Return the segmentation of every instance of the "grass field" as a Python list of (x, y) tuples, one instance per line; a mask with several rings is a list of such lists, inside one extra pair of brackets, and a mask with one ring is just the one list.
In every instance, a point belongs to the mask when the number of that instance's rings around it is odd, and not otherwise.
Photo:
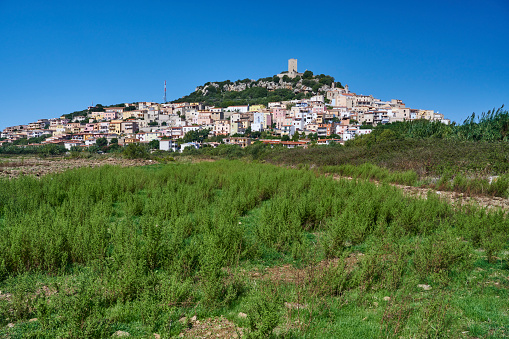
[[(0, 337), (19, 338), (108, 338), (118, 331), (126, 331), (133, 337), (203, 336), (312, 338), (409, 337), (497, 338), (509, 336), (509, 280), (508, 251), (509, 223), (503, 211), (483, 209), (475, 206), (451, 206), (430, 193), (425, 200), (405, 197), (400, 190), (385, 183), (376, 185), (366, 180), (335, 180), (308, 169), (289, 169), (267, 164), (223, 160), (193, 164), (176, 163), (128, 168), (110, 166), (77, 169), (40, 178), (26, 177), (0, 181)], [(230, 326), (230, 332), (219, 333), (214, 321)], [(414, 180), (409, 173), (403, 179)]]
[(282, 147), (271, 147), (258, 143), (242, 149), (235, 145), (222, 145), (217, 148), (205, 148), (198, 150), (186, 150), (180, 157), (223, 159), (242, 159), (250, 161), (262, 161), (283, 166), (317, 168), (322, 172), (335, 173), (355, 177), (367, 178), (394, 183), (463, 193), (467, 195), (475, 195), (509, 197), (509, 145), (505, 142), (470, 141), (428, 138), (421, 139), (385, 140), (370, 144), (359, 143), (348, 146), (335, 145), (329, 146), (310, 146), (306, 148), (287, 149)]

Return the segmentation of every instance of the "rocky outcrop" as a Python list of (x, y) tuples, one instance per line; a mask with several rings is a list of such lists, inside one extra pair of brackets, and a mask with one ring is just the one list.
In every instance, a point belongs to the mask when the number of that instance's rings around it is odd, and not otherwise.
[[(288, 89), (292, 90), (296, 93), (305, 92), (313, 92), (312, 88), (304, 85), (302, 79), (296, 82), (285, 82), (281, 79), (277, 81), (260, 79), (258, 80), (241, 80), (234, 82), (230, 82), (226, 83), (222, 82), (212, 82), (196, 88), (196, 92), (201, 92), (202, 95), (207, 95), (210, 91), (231, 92), (238, 92), (255, 87), (265, 88), (271, 91), (278, 89)], [(331, 87), (327, 85), (322, 85), (318, 90), (318, 92), (330, 91)], [(319, 81), (314, 80), (316, 84)]]

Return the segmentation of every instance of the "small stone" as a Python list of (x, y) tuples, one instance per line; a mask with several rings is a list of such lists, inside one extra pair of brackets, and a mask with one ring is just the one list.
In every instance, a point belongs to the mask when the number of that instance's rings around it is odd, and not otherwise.
[(426, 291), (430, 290), (433, 288), (430, 285), (420, 284), (416, 286), (420, 288), (421, 288)]
[(384, 299), (384, 301), (389, 301), (392, 299), (388, 296), (386, 296), (382, 299)]
[(129, 337), (130, 335), (129, 333), (124, 331), (119, 330), (117, 331), (113, 334), (113, 336), (118, 337)]
[(12, 323), (10, 323), (6, 326), (9, 328), (13, 328), (15, 325)]
[(28, 321), (30, 322), (34, 322), (39, 320), (37, 318), (33, 318)]
[(237, 224), (241, 225), (243, 223), (239, 221), (239, 223)]
[(240, 312), (238, 315), (239, 318), (246, 318), (247, 316), (247, 314)]
[(287, 307), (289, 309), (306, 309), (307, 307), (308, 306), (304, 304), (304, 305), (296, 303), (291, 303), (285, 302), (285, 307)]
[(155, 339), (160, 339), (161, 337), (161, 335), (156, 333), (153, 333)]
[(197, 316), (196, 315), (194, 316), (189, 320), (192, 322), (198, 321), (197, 320)]

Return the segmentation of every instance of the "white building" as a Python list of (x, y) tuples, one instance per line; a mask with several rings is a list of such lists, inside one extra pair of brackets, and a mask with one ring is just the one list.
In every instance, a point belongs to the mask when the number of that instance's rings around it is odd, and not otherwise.
[(259, 132), (264, 130), (265, 126), (265, 114), (261, 112), (256, 112), (254, 113), (253, 114), (253, 121), (251, 125), (251, 130), (254, 132)]
[(247, 105), (241, 105), (239, 106), (230, 106), (225, 109), (224, 108), (224, 112), (232, 112), (243, 113), (247, 113), (249, 109), (249, 106)]
[(159, 145), (159, 149), (165, 151), (176, 151), (177, 145), (173, 140), (161, 140)]

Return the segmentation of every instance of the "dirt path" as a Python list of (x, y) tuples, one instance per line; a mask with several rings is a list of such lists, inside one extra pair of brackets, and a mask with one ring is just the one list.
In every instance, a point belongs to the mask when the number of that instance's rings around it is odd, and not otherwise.
[[(429, 188), (424, 188), (394, 184), (389, 184), (402, 190), (406, 195), (425, 199), (430, 191), (437, 194), (446, 201), (453, 204), (457, 204), (461, 206), (465, 205), (474, 204), (490, 209), (495, 208), (500, 208), (504, 210), (509, 210), (509, 199), (499, 197), (483, 196), (469, 196), (462, 193), (447, 191), (439, 191)], [(345, 179), (350, 180), (355, 180), (351, 177), (345, 177), (337, 175), (332, 175), (335, 180)], [(379, 184), (376, 180), (372, 182)]]

